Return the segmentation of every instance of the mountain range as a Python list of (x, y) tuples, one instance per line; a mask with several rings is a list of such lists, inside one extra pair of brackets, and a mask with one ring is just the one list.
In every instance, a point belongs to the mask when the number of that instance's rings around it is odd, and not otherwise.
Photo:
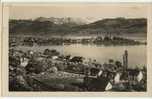
[(33, 20), (22, 20), (10, 19), (9, 22), (9, 33), (12, 35), (91, 35), (105, 35), (109, 34), (114, 35), (131, 35), (129, 34), (137, 35), (139, 35), (137, 34), (146, 36), (147, 30), (147, 19), (143, 18), (108, 18), (100, 20), (90, 23), (82, 19), (78, 18), (73, 18), (69, 17), (65, 18), (56, 18), (52, 17), (48, 18), (43, 17), (39, 17)]
[(70, 24), (68, 23), (78, 25), (83, 25), (87, 23), (88, 22), (83, 19), (79, 18), (73, 18), (69, 17), (59, 18), (53, 17), (47, 18), (43, 17), (39, 17), (34, 20), (36, 21), (43, 22), (47, 21), (52, 22), (55, 24)]

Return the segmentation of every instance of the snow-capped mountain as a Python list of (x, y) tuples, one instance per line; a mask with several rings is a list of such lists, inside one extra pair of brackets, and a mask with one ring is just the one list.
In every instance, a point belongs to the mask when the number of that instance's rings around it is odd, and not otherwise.
[(48, 18), (42, 17), (38, 17), (38, 18), (34, 20), (42, 22), (46, 21), (49, 21), (54, 23), (55, 24), (69, 24), (70, 23), (79, 25), (83, 25), (87, 23), (87, 21), (83, 19), (79, 18), (73, 18), (69, 17), (59, 18), (52, 17)]

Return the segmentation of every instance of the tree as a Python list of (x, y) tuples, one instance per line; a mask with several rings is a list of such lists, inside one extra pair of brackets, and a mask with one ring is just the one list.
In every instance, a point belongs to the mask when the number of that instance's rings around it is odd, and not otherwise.
[(115, 64), (117, 67), (122, 67), (122, 63), (120, 61), (116, 61)]
[(113, 59), (109, 59), (109, 63), (113, 63), (115, 61)]

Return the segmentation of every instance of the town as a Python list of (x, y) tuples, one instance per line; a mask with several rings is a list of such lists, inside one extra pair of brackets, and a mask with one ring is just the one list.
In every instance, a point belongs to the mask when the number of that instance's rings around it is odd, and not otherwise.
[[(126, 91), (124, 92), (131, 91), (146, 91), (147, 89), (147, 70), (145, 65), (143, 68), (129, 68), (128, 59), (129, 53), (126, 49), (122, 55), (123, 60), (122, 62), (117, 60), (109, 59), (107, 63), (102, 64), (98, 63), (95, 59), (87, 59), (84, 57), (80, 56), (62, 55), (61, 53), (54, 49), (46, 49), (42, 52), (34, 51), (30, 50), (26, 51), (16, 50), (13, 44), (14, 43), (12, 43), (9, 49), (9, 90), (12, 91), (102, 91)], [(59, 41), (61, 40), (56, 40)]]
[(49, 37), (34, 37), (30, 36), (24, 37), (18, 37), (10, 36), (9, 39), (10, 39), (9, 46), (14, 46), (18, 45), (25, 46), (32, 46), (39, 45), (37, 46), (52, 45), (62, 45), (79, 44), (86, 44), (103, 45), (142, 45), (140, 44), (146, 45), (146, 42), (136, 41), (137, 40), (128, 39), (123, 37), (113, 36), (99, 36), (88, 38), (79, 38), (75, 39), (71, 38), (55, 37), (47, 38)]

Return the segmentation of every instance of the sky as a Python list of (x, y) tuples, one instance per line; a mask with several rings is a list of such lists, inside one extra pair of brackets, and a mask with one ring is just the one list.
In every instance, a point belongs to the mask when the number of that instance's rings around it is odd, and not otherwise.
[(118, 3), (110, 4), (89, 3), (74, 3), (76, 4), (70, 3), (62, 3), (58, 4), (20, 4), (11, 4), (10, 7), (10, 18), (13, 19), (34, 19), (38, 17), (47, 17), (45, 18), (54, 17), (59, 17), (57, 18), (68, 17), (81, 18), (91, 22), (94, 21), (101, 19), (108, 18), (124, 17), (127, 18), (146, 18), (147, 16), (147, 6), (148, 5), (139, 3), (129, 4), (122, 4)]

